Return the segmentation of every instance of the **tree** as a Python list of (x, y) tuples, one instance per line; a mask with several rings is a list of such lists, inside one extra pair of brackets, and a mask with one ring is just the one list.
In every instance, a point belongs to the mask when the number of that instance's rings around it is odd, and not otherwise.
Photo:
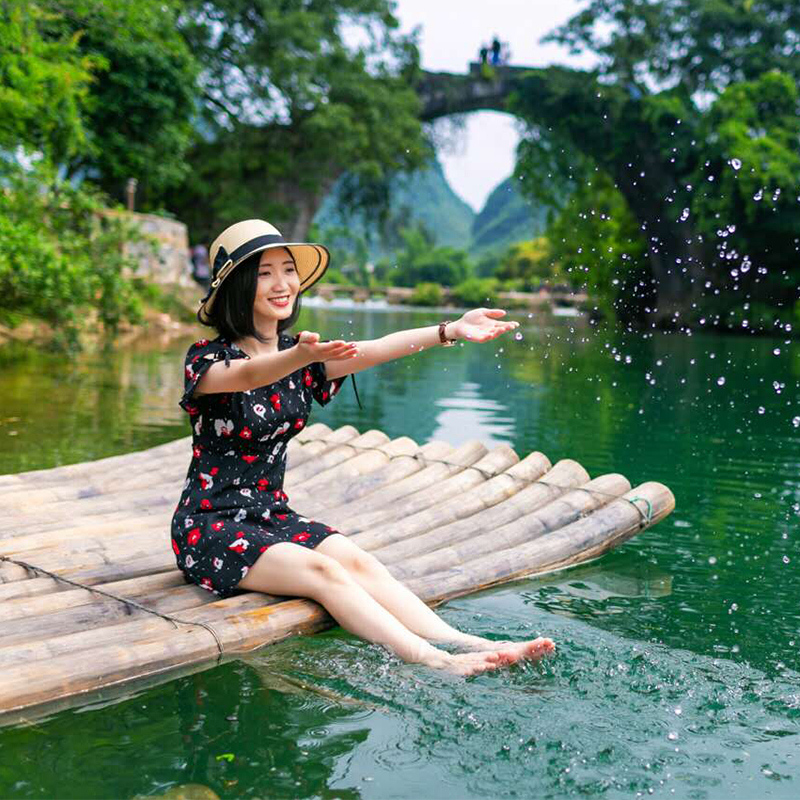
[(32, 0), (9, 0), (0, 6), (0, 88), (0, 148), (12, 151), (20, 147), (29, 152), (41, 151), (61, 161), (87, 148), (87, 134), (83, 117), (88, 98), (93, 69), (98, 66), (97, 60), (81, 53), (76, 36), (52, 30), (56, 19), (46, 8), (46, 4)]
[(453, 286), (460, 283), (471, 275), (471, 266), (466, 252), (447, 246), (436, 246), (431, 235), (420, 225), (403, 230), (401, 234), (405, 246), (395, 254), (394, 259), (384, 260), (377, 265), (376, 276), (379, 281), (385, 281), (398, 286), (413, 287), (420, 283), (436, 283), (446, 286)]
[[(418, 100), (409, 83), (417, 68), (417, 53), (412, 39), (394, 33), (397, 26), (388, 0), (335, 0), (324, 3), (291, 0), (186, 0), (180, 28), (203, 67), (200, 79), (202, 106), (199, 136), (188, 157), (191, 169), (187, 182), (165, 195), (165, 201), (204, 239), (241, 216), (263, 216), (275, 221), (288, 238), (303, 238), (322, 198), (340, 174), (348, 172), (345, 200), (376, 211), (385, 205), (387, 179), (393, 172), (421, 165), (428, 155), (417, 114)], [(357, 30), (363, 35), (360, 45), (347, 44), (342, 33), (346, 23), (353, 39)]]
[[(800, 205), (785, 202), (787, 187), (797, 182), (797, 96), (791, 93), (800, 75), (800, 65), (792, 53), (800, 31), (800, 6), (778, 0), (659, 0), (595, 0), (549, 38), (580, 51), (589, 48), (601, 58), (598, 68), (592, 72), (555, 68), (535, 71), (521, 81), (513, 106), (529, 123), (529, 133), (521, 149), (519, 172), (528, 175), (523, 185), (530, 193), (561, 186), (573, 191), (599, 171), (606, 173), (624, 198), (647, 242), (645, 255), (659, 295), (647, 315), (652, 322), (679, 324), (703, 313), (709, 303), (741, 308), (752, 300), (787, 309), (797, 291), (796, 243), (790, 232), (800, 226)], [(781, 200), (777, 209), (769, 203), (758, 206), (758, 189), (749, 194), (741, 189), (757, 182)], [(730, 167), (746, 150), (756, 156), (740, 172)], [(729, 281), (726, 276), (747, 274), (753, 264), (749, 279)]]
[(134, 177), (138, 180), (139, 207), (151, 207), (161, 191), (180, 182), (187, 172), (185, 155), (192, 139), (192, 119), (195, 115), (198, 65), (177, 26), (181, 5), (172, 0), (44, 0), (52, 15), (52, 29), (59, 34), (72, 37), (85, 57), (94, 65), (94, 78), (84, 117), (89, 146), (68, 160), (69, 174), (85, 176), (116, 199), (122, 199), (127, 178)]

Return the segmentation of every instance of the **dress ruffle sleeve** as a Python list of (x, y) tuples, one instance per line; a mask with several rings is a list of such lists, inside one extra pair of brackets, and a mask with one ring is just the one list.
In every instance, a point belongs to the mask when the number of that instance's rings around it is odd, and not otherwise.
[(325, 362), (312, 362), (308, 368), (311, 374), (311, 391), (313, 399), (320, 405), (323, 406), (330, 402), (340, 389), (344, 381), (344, 378), (340, 378), (328, 380), (326, 370)]
[(184, 370), (184, 393), (178, 404), (191, 415), (198, 412), (198, 404), (204, 396), (198, 398), (194, 397), (194, 389), (202, 376), (215, 362), (224, 360), (227, 366), (231, 359), (238, 357), (229, 347), (218, 341), (201, 339), (190, 346), (185, 357)]

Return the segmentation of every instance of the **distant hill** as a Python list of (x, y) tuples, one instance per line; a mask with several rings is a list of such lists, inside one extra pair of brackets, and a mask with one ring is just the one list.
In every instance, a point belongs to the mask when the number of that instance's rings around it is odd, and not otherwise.
[[(514, 179), (509, 178), (498, 185), (489, 196), (484, 207), (477, 215), (453, 190), (447, 181), (439, 161), (434, 161), (429, 169), (408, 175), (398, 176), (392, 187), (391, 214), (401, 219), (407, 216), (409, 223), (420, 221), (434, 236), (437, 244), (448, 245), (467, 250), (474, 258), (493, 252), (503, 252), (513, 243), (534, 238), (542, 233), (546, 226), (546, 208), (532, 204), (517, 191)], [(339, 187), (338, 183), (325, 200), (314, 219), (314, 223), (321, 227), (345, 226), (358, 235), (375, 234), (375, 225), (365, 220), (363, 214), (346, 217), (340, 210)], [(386, 255), (389, 249), (375, 237), (370, 256), (374, 260)]]
[(547, 208), (533, 204), (517, 191), (514, 179), (510, 177), (497, 186), (488, 197), (484, 207), (474, 219), (472, 226), (472, 251), (474, 255), (482, 255), (489, 252), (502, 251), (514, 243), (535, 238), (545, 231), (547, 220)]
[[(429, 169), (407, 175), (399, 175), (391, 187), (391, 213), (408, 219), (408, 223), (421, 222), (434, 236), (437, 244), (467, 249), (471, 241), (471, 227), (475, 214), (471, 207), (454, 192), (447, 181), (439, 161), (433, 161)], [(375, 234), (375, 226), (367, 223), (363, 215), (345, 217), (340, 211), (339, 186), (338, 183), (326, 198), (314, 219), (314, 223), (323, 228), (331, 226), (345, 226), (361, 236), (368, 232)], [(372, 255), (375, 259), (386, 254), (386, 248), (378, 242)]]

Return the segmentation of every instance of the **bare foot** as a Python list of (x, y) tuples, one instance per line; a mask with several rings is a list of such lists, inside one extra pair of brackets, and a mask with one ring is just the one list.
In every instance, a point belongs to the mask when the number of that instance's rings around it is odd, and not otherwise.
[(503, 664), (512, 664), (522, 660), (537, 660), (555, 651), (555, 643), (549, 638), (540, 637), (535, 639), (521, 642), (499, 642), (495, 643), (500, 659)]
[(499, 668), (503, 660), (501, 656), (497, 651), (484, 651), (472, 653), (454, 654), (443, 653), (438, 657), (428, 662), (429, 666), (464, 676), (468, 676)]

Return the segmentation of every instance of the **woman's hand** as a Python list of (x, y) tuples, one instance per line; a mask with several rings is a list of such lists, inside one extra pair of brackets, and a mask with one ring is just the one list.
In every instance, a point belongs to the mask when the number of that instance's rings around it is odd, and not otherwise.
[(352, 342), (347, 342), (340, 340), (321, 342), (319, 334), (315, 332), (301, 331), (296, 346), (308, 359), (308, 363), (323, 362), (334, 359), (344, 359), (356, 357), (358, 353), (356, 344)]
[(518, 327), (519, 323), (511, 321), (497, 321), (506, 314), (506, 310), (498, 309), (477, 308), (467, 312), (457, 321), (447, 326), (448, 329), (445, 334), (448, 338), (465, 339), (469, 341), (480, 342), (488, 341)]

